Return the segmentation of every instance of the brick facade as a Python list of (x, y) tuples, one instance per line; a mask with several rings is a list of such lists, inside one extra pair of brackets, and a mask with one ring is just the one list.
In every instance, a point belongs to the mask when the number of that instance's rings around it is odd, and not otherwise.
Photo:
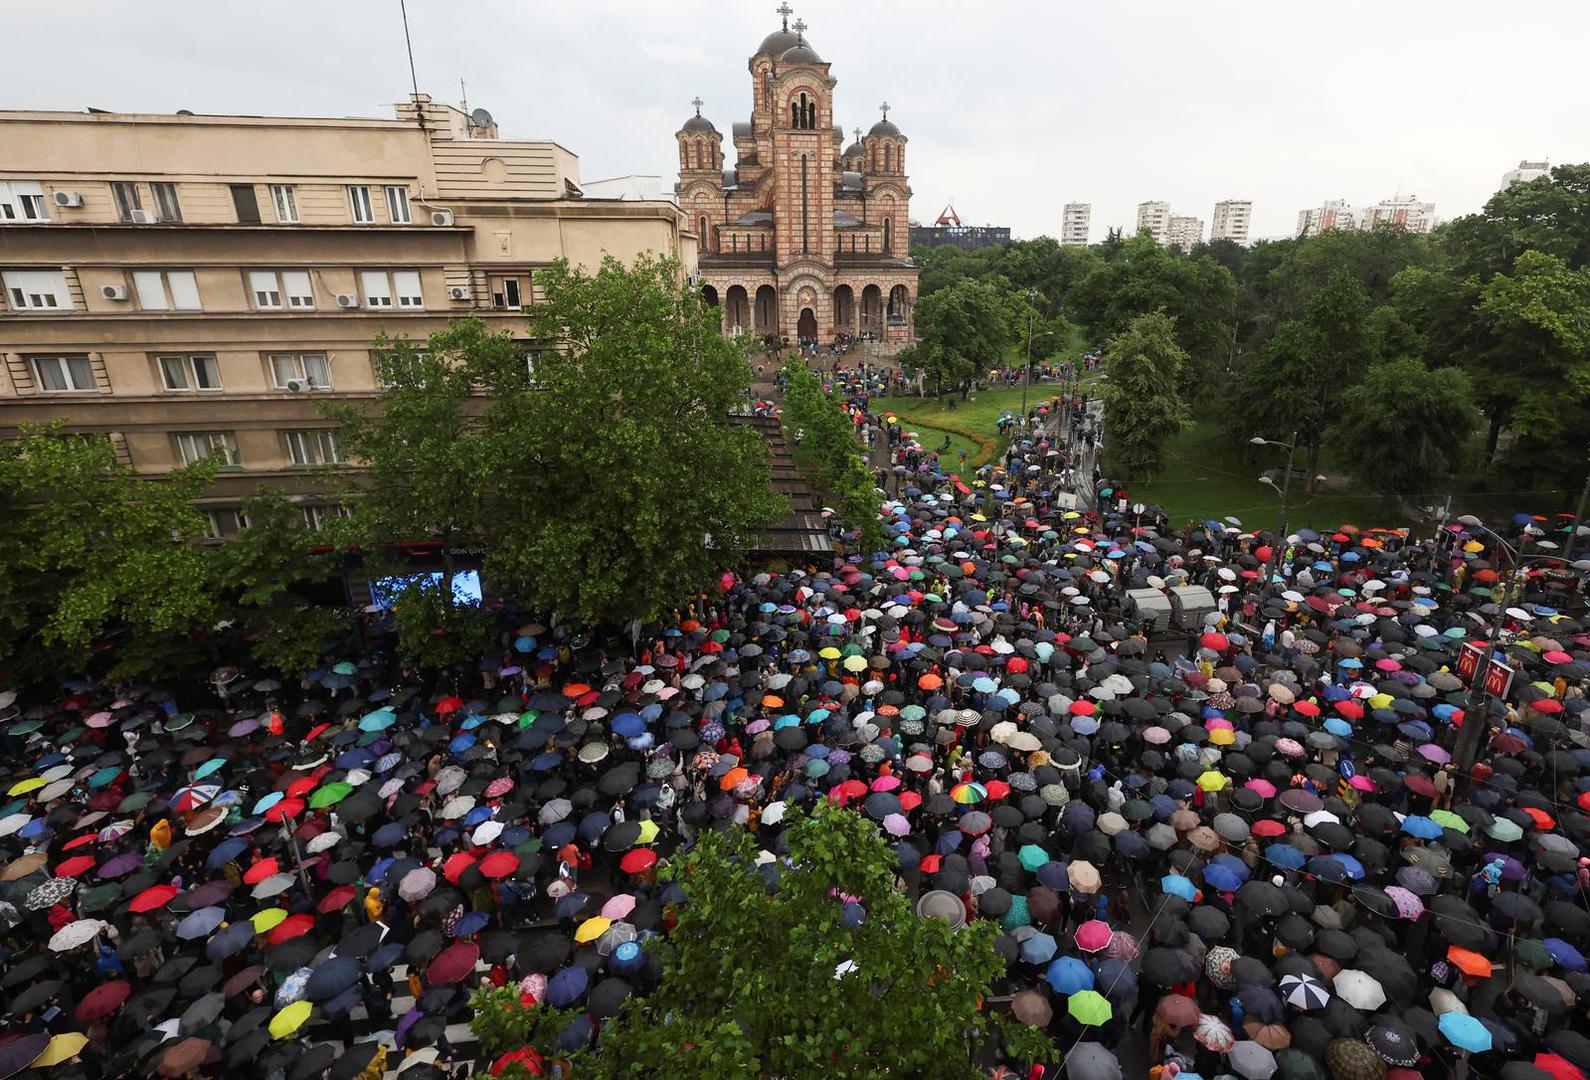
[(721, 134), (697, 111), (677, 133), (680, 171), (675, 191), (690, 228), (699, 234), (699, 266), (703, 296), (721, 309), (724, 333), (831, 341), (840, 332), (898, 343), (912, 340), (918, 270), (909, 259), (909, 186), (904, 165), (906, 138), (886, 116), (847, 148), (833, 111), (834, 78), (787, 16), (784, 28), (769, 35), (749, 62), (753, 100), (750, 121), (731, 126), (736, 165), (726, 169)]

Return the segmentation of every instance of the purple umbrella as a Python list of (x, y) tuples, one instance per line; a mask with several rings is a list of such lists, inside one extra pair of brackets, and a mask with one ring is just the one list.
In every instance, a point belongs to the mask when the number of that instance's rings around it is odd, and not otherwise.
[(1512, 856), (1501, 852), (1492, 851), (1486, 854), (1484, 860), (1485, 865), (1500, 859), (1502, 863), (1501, 876), (1504, 880), (1517, 881), (1524, 880), (1527, 876), (1527, 871), (1521, 862)]
[(140, 867), (143, 861), (142, 856), (132, 853), (124, 853), (113, 857), (98, 867), (96, 872), (98, 877), (107, 879), (121, 877)]
[(247, 735), (258, 729), (260, 725), (258, 719), (249, 718), (234, 723), (228, 730), (228, 735), (236, 739)]
[(424, 1013), (418, 1008), (411, 1008), (397, 1023), (394, 1033), (394, 1040), (397, 1047), (402, 1048), (409, 1030), (424, 1017)]

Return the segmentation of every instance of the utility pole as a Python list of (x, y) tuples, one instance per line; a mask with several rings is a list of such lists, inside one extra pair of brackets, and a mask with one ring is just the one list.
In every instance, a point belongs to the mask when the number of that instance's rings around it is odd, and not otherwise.
[(1587, 471), (1586, 479), (1580, 495), (1565, 551), (1565, 555), (1572, 561), (1575, 545), (1579, 538), (1579, 531), (1585, 520), (1587, 505), (1590, 501), (1590, 471)]

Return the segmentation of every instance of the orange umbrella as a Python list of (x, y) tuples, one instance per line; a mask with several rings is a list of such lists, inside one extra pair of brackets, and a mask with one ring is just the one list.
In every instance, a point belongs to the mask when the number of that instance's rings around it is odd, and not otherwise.
[(737, 767), (724, 774), (720, 781), (720, 789), (726, 791), (730, 790), (736, 785), (750, 776), (748, 770), (742, 767)]
[(784, 699), (772, 694), (767, 694), (762, 700), (762, 706), (770, 708), (776, 708), (783, 707), (784, 703)]
[(1453, 945), (1448, 948), (1447, 959), (1466, 974), (1478, 977), (1489, 977), (1492, 972), (1492, 963), (1490, 959), (1479, 953)]
[(936, 674), (928, 673), (918, 678), (918, 687), (925, 690), (936, 690), (941, 688), (943, 684), (942, 678)]
[(587, 684), (579, 683), (573, 683), (566, 686), (563, 692), (565, 696), (572, 698), (578, 698), (590, 692), (591, 688)]

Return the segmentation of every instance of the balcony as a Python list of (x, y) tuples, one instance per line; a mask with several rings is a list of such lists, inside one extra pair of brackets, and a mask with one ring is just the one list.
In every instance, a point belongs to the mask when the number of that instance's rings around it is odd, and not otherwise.
[(701, 254), (698, 259), (699, 269), (703, 272), (710, 272), (715, 270), (750, 269), (771, 271), (774, 267), (774, 254), (771, 250), (764, 252), (715, 252), (708, 254)]

